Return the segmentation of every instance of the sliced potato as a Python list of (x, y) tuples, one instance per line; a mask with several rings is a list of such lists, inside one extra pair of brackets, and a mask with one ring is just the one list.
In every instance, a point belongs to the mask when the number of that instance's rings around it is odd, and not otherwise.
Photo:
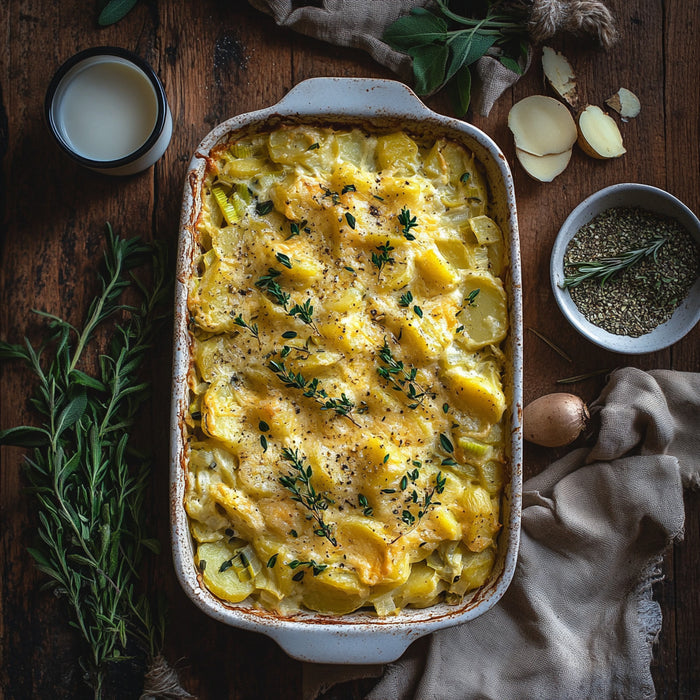
[(615, 121), (599, 107), (594, 105), (589, 105), (578, 114), (578, 143), (585, 153), (597, 159), (606, 159), (619, 157), (627, 151), (623, 145), (622, 137)]
[(202, 572), (202, 576), (208, 588), (218, 597), (228, 601), (236, 603), (245, 600), (253, 591), (255, 587), (253, 580), (242, 581), (235, 569), (230, 563), (237, 551), (223, 540), (218, 542), (202, 543), (197, 549), (195, 563)]
[(570, 161), (572, 153), (571, 149), (562, 153), (552, 154), (541, 156), (534, 155), (516, 147), (516, 155), (521, 165), (528, 174), (535, 179), (542, 182), (550, 182), (564, 171), (568, 165)]
[(534, 155), (540, 156), (563, 153), (571, 149), (577, 138), (576, 125), (567, 107), (554, 98), (541, 95), (532, 95), (516, 103), (509, 112), (508, 125), (514, 136), (516, 147)]

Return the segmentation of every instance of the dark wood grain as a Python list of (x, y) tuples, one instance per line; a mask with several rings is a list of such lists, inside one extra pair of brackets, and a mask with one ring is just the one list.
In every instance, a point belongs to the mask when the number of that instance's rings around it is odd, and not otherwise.
[[(216, 124), (230, 116), (269, 106), (304, 78), (327, 75), (393, 77), (359, 51), (334, 47), (275, 27), (271, 19), (240, 1), (142, 2), (119, 24), (102, 30), (96, 26), (93, 2), (5, 0), (0, 9), (4, 46), (0, 51), (0, 207), (0, 337), (11, 341), (37, 336), (38, 326), (32, 307), (58, 313), (78, 323), (95, 288), (94, 271), (102, 247), (104, 223), (109, 220), (118, 232), (176, 244), (184, 174), (197, 143)], [(576, 150), (569, 169), (549, 186), (534, 182), (514, 165), (521, 238), (526, 325), (555, 340), (574, 360), (569, 364), (527, 331), (525, 341), (525, 399), (558, 389), (557, 378), (620, 366), (700, 371), (700, 328), (670, 349), (645, 356), (614, 356), (582, 340), (560, 315), (549, 289), (549, 254), (559, 226), (577, 203), (597, 189), (616, 182), (637, 181), (666, 188), (700, 213), (699, 124), (700, 6), (679, 0), (609, 0), (619, 24), (620, 42), (610, 54), (582, 41), (555, 42), (573, 62), (584, 98), (598, 105), (621, 86), (632, 88), (642, 99), (642, 115), (621, 127), (629, 153), (614, 162), (595, 162)], [(164, 83), (174, 117), (174, 137), (164, 157), (146, 173), (118, 180), (84, 171), (56, 151), (43, 124), (42, 109), (47, 82), (60, 63), (80, 49), (97, 45), (124, 46), (152, 63)], [(216, 698), (299, 698), (302, 668), (265, 637), (220, 625), (195, 609), (177, 585), (168, 551), (167, 471), (170, 338), (165, 333), (150, 365), (155, 398), (141, 425), (155, 452), (155, 464), (149, 507), (151, 526), (164, 544), (164, 552), (146, 572), (149, 585), (165, 594), (170, 609), (166, 654), (178, 664), (186, 688), (204, 700)], [(76, 664), (79, 649), (66, 625), (62, 604), (40, 590), (42, 580), (27, 555), (36, 523), (32, 498), (23, 490), (22, 451), (3, 447), (0, 458), (0, 698), (89, 698)], [(665, 618), (652, 666), (659, 698), (699, 698), (700, 620), (700, 496), (687, 493), (686, 538), (675, 545), (664, 562), (665, 579), (654, 588)], [(538, 62), (498, 103), (487, 118), (470, 114), (471, 121), (495, 139), (514, 164), (514, 149), (505, 121), (513, 101), (543, 90)], [(0, 425), (4, 428), (33, 421), (27, 400), (31, 376), (17, 366), (1, 366)], [(525, 476), (534, 475), (562, 452), (526, 446)], [(138, 671), (126, 665), (115, 697), (135, 697)], [(605, 383), (601, 376), (569, 388), (592, 400)], [(362, 697), (362, 684), (332, 694), (334, 698)], [(437, 111), (449, 112), (449, 101), (440, 95), (427, 101)]]

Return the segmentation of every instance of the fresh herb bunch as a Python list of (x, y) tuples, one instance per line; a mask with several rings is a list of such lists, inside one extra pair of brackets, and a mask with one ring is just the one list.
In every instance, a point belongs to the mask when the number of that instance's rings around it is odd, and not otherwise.
[(450, 3), (454, 5), (467, 5), (469, 14), (461, 14), (452, 10), (446, 0), (436, 0), (439, 15), (419, 7), (412, 9), (410, 14), (400, 18), (388, 27), (382, 38), (394, 49), (411, 56), (416, 91), (420, 95), (429, 95), (448, 85), (453, 88), (452, 94), (455, 110), (459, 116), (464, 116), (468, 109), (471, 96), (471, 65), (488, 52), (493, 53), (504, 66), (520, 74), (519, 59), (526, 57), (528, 52), (525, 5), (518, 2), (486, 2)]
[(568, 266), (574, 269), (573, 273), (566, 275), (562, 285), (564, 289), (576, 287), (586, 280), (592, 280), (600, 282), (601, 288), (614, 275), (637, 264), (647, 257), (652, 257), (655, 262), (659, 249), (669, 240), (662, 236), (655, 236), (648, 244), (640, 248), (625, 251), (615, 256), (598, 258), (600, 259), (569, 263)]
[[(170, 293), (164, 248), (116, 237), (109, 226), (104, 272), (100, 273), (101, 293), (91, 302), (83, 328), (79, 329), (53, 314), (37, 312), (49, 322), (45, 338), (37, 349), (27, 339), (23, 345), (0, 342), (0, 360), (17, 359), (26, 363), (39, 381), (30, 403), (41, 417), (40, 426), (20, 426), (0, 432), (0, 444), (34, 448), (26, 460), (26, 474), (38, 506), (38, 544), (29, 550), (38, 569), (48, 577), (47, 587), (69, 604), (72, 625), (82, 637), (88, 648), (80, 663), (96, 698), (103, 697), (109, 665), (123, 660), (138, 647), (153, 661), (163, 641), (163, 611), (155, 616), (146, 597), (136, 592), (141, 561), (146, 550), (158, 551), (158, 543), (144, 534), (143, 504), (149, 476), (148, 459), (134, 450), (128, 439), (139, 408), (149, 394), (149, 386), (138, 378), (138, 371), (152, 343)], [(97, 330), (118, 315), (107, 351), (99, 358), (99, 371), (93, 376), (81, 370), (87, 351), (99, 342)], [(131, 271), (145, 263), (152, 265), (151, 283), (146, 286)], [(135, 289), (139, 298), (135, 306), (120, 301), (127, 288)]]

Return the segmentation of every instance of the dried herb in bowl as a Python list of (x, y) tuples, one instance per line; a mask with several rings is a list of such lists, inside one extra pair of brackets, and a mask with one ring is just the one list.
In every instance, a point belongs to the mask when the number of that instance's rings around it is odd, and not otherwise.
[(668, 320), (687, 295), (700, 272), (700, 252), (690, 233), (675, 219), (637, 208), (621, 208), (606, 209), (580, 229), (569, 243), (564, 256), (565, 286), (579, 310), (589, 322), (613, 334), (634, 337), (642, 336)]

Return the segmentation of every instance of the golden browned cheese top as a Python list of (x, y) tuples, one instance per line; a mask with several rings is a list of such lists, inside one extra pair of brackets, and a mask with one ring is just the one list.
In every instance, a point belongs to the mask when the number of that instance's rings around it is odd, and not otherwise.
[(501, 345), (508, 331), (507, 298), (501, 281), (507, 265), (501, 231), (490, 217), (487, 184), (480, 165), (463, 145), (445, 140), (422, 142), (403, 132), (372, 135), (360, 130), (296, 126), (229, 140), (214, 150), (208, 163), (197, 230), (199, 250), (190, 281), (188, 302), (192, 343), (191, 394), (186, 505), (203, 580), (214, 594), (230, 602), (250, 601), (286, 615), (304, 609), (339, 615), (367, 606), (383, 617), (408, 606), (426, 607), (442, 600), (454, 603), (486, 581), (494, 564), (506, 459), (504, 440), (507, 402), (502, 385), (505, 360)]

